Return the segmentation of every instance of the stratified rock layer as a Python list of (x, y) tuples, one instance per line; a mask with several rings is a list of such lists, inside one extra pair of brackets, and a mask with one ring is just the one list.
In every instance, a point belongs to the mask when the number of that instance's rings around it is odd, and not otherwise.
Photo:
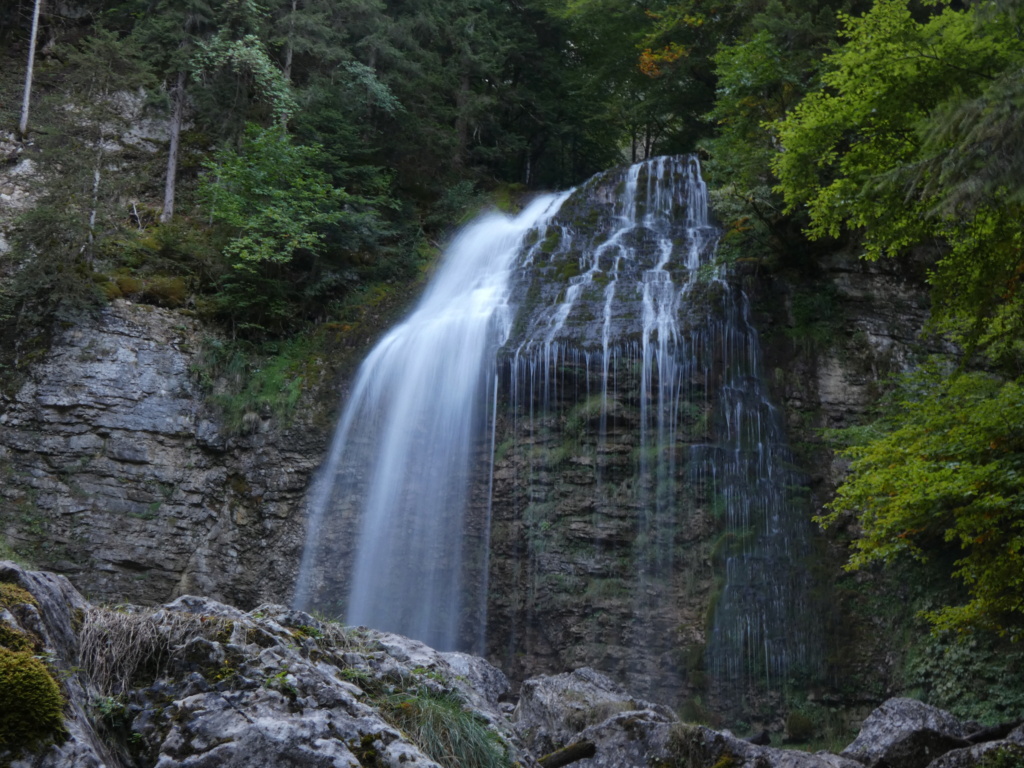
[(289, 595), (301, 549), (303, 496), (322, 449), (322, 437), (304, 430), (259, 434), (260, 414), (252, 414), (257, 434), (229, 440), (198, 389), (192, 367), (201, 336), (200, 325), (183, 313), (117, 301), (93, 318), (58, 333), (47, 356), (32, 368), (26, 382), (14, 396), (0, 405), (0, 518), (8, 543), (39, 565), (68, 575), (83, 592), (99, 598), (155, 603), (185, 592), (197, 592), (249, 606), (264, 600), (285, 600)]

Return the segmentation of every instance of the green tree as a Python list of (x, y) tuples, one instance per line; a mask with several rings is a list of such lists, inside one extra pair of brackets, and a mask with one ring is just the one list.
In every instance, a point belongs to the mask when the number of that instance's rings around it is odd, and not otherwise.
[[(984, 21), (973, 11), (948, 8), (921, 22), (915, 20), (903, 0), (881, 0), (862, 18), (845, 17), (844, 46), (826, 60), (825, 87), (808, 95), (778, 126), (784, 151), (775, 156), (773, 166), (789, 211), (806, 210), (810, 238), (835, 237), (848, 230), (860, 235), (866, 257), (898, 256), (912, 246), (931, 245), (941, 253), (930, 280), (936, 289), (936, 319), (961, 341), (998, 344), (1020, 327), (1020, 297), (1016, 289), (1021, 258), (1020, 177), (1001, 173), (991, 161), (977, 162), (981, 150), (992, 145), (994, 127), (1005, 122), (996, 106), (1008, 90), (1021, 90), (1016, 75), (1024, 61), (1024, 46), (1005, 14)], [(1006, 164), (1020, 163), (1020, 148), (1001, 145), (1017, 159)]]
[(5, 288), (6, 312), (14, 320), (5, 328), (13, 345), (21, 344), (30, 329), (45, 329), (54, 316), (71, 316), (98, 301), (99, 294), (90, 274), (98, 259), (100, 240), (123, 229), (129, 222), (129, 200), (140, 197), (144, 187), (146, 151), (133, 144), (129, 130), (144, 108), (136, 91), (152, 83), (152, 78), (131, 41), (101, 27), (74, 46), (65, 45), (56, 47), (63, 64), (49, 73), (50, 86), (39, 100), (35, 114), (35, 143), (41, 151), (34, 159), (43, 183), (34, 207), (19, 218), (9, 265), (11, 278)]
[(217, 299), (219, 309), (231, 319), (236, 330), (260, 333), (288, 330), (306, 317), (308, 298), (317, 291), (317, 282), (328, 279), (329, 235), (338, 228), (345, 232), (349, 252), (358, 250), (379, 235), (376, 216), (368, 202), (332, 185), (328, 174), (317, 166), (324, 156), (320, 147), (298, 145), (278, 126), (265, 129), (250, 125), (239, 149), (223, 148), (208, 165), (199, 193), (213, 220), (221, 226), (227, 240), (222, 250), (229, 267)]
[(905, 379), (890, 401), (887, 416), (866, 429), (847, 431), (846, 437), (854, 436), (854, 444), (842, 453), (852, 461), (850, 475), (819, 522), (834, 525), (848, 515), (855, 515), (862, 532), (855, 540), (848, 568), (855, 569), (879, 562), (952, 558), (952, 574), (966, 587), (967, 601), (940, 606), (925, 614), (937, 630), (991, 629), (1020, 640), (1024, 631), (1024, 386), (985, 373), (952, 373), (946, 368), (927, 366)]
[(937, 629), (993, 628), (1019, 639), (1024, 620), (1022, 549), (1024, 545), (1024, 402), (1022, 398), (1024, 300), (1019, 283), (1024, 270), (1024, 236), (1020, 228), (1023, 181), (1013, 171), (1020, 166), (1022, 149), (1011, 141), (1020, 129), (1006, 116), (1021, 92), (1019, 77), (1024, 49), (1012, 6), (999, 12), (936, 6), (926, 18), (916, 19), (903, 0), (880, 0), (861, 18), (844, 17), (843, 46), (825, 60), (822, 89), (807, 95), (778, 126), (783, 148), (772, 163), (790, 211), (805, 209), (811, 238), (835, 237), (847, 231), (859, 238), (867, 258), (900, 257), (914, 247), (932, 253), (933, 329), (946, 333), (965, 350), (957, 367), (921, 371), (909, 380), (880, 422), (854, 434), (851, 474), (821, 522), (832, 523), (850, 513), (860, 526), (849, 567), (902, 559), (953, 558), (952, 574), (965, 585), (969, 599), (927, 613)]
[[(778, 150), (774, 127), (817, 83), (823, 56), (835, 42), (839, 24), (836, 13), (850, 11), (854, 3), (844, 0), (771, 0), (758, 12), (749, 17), (734, 41), (721, 44), (714, 55), (716, 82), (715, 103), (708, 117), (715, 125), (715, 136), (701, 143), (710, 156), (704, 167), (713, 186), (714, 204), (727, 229), (721, 252), (728, 257), (771, 259), (773, 263), (793, 260), (796, 255), (813, 256), (799, 230), (800, 220), (784, 214), (782, 197), (772, 189), (776, 182), (771, 173), (771, 160)], [(806, 257), (799, 266), (807, 268)]]

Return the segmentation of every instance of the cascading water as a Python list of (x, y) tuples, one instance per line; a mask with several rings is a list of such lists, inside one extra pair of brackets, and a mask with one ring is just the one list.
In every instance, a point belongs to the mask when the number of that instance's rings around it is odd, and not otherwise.
[(338, 597), (330, 570), (345, 568), (329, 544), (338, 540), (324, 527), (330, 514), (358, 514), (358, 536), (350, 572), (346, 611), (346, 621), (413, 636), (443, 650), (480, 646), (480, 638), (466, 638), (484, 623), (465, 616), (481, 605), (466, 582), (486, 583), (486, 539), (471, 548), (465, 517), (481, 429), (494, 385), (494, 353), (509, 334), (508, 277), (525, 232), (556, 210), (566, 195), (540, 198), (515, 219), (491, 213), (464, 231), (452, 245), (415, 313), (382, 340), (361, 367), (310, 501), (307, 541), (295, 601), (297, 605), (334, 608)]
[[(739, 700), (747, 690), (772, 686), (797, 667), (813, 670), (819, 662), (814, 622), (807, 621), (809, 524), (793, 490), (803, 479), (792, 469), (781, 421), (761, 379), (757, 333), (750, 323), (746, 297), (732, 286), (714, 260), (719, 231), (709, 220), (706, 189), (695, 157), (659, 158), (596, 177), (570, 195), (540, 200), (514, 220), (492, 215), (471, 226), (456, 242), (415, 315), (385, 338), (363, 366), (311, 503), (310, 530), (296, 602), (324, 606), (347, 593), (348, 620), (409, 634), (441, 647), (480, 648), (487, 623), (487, 650), (512, 676), (590, 665), (619, 675), (650, 696), (673, 702), (701, 696), (722, 702)], [(354, 553), (346, 550), (356, 519), (360, 528)]]

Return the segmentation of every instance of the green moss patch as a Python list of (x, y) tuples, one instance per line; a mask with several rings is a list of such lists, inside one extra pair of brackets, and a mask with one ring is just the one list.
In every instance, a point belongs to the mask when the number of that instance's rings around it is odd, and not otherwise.
[(6, 608), (10, 608), (16, 605), (25, 604), (38, 607), (38, 603), (34, 597), (25, 589), (15, 584), (8, 582), (0, 582), (0, 606)]
[(42, 742), (64, 736), (63, 714), (64, 700), (58, 685), (45, 665), (30, 653), (0, 648), (0, 691), (4, 692), (0, 700), (0, 747), (15, 750), (30, 748)]

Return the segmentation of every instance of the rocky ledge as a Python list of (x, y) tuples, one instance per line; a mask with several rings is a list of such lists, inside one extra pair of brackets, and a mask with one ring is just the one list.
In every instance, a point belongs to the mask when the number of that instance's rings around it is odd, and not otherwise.
[(505, 675), (483, 659), (459, 653), (441, 653), (408, 638), (361, 628), (351, 628), (270, 603), (247, 613), (206, 598), (185, 596), (159, 608), (91, 606), (63, 577), (0, 561), (0, 765), (16, 768), (257, 768), (285, 766), (300, 768), (512, 768), (556, 768), (573, 763), (581, 768), (957, 768), (1024, 765), (1024, 727), (1017, 723), (984, 730), (912, 699), (890, 699), (867, 719), (858, 737), (841, 755), (772, 748), (703, 727), (682, 724), (670, 709), (636, 698), (591, 668), (526, 680), (515, 705)]

